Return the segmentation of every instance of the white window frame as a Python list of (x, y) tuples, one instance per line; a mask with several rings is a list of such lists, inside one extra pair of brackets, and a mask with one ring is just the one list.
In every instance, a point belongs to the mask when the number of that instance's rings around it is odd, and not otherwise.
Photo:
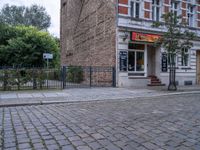
[[(129, 52), (134, 52), (135, 54), (135, 61), (134, 59), (135, 63), (134, 61), (135, 64), (134, 69), (135, 67), (134, 71), (129, 71), (129, 57), (127, 63), (128, 63), (127, 67), (128, 65), (128, 72), (131, 73), (144, 73), (145, 75), (145, 50), (140, 50), (132, 49), (128, 49), (128, 58), (129, 56)], [(144, 67), (144, 70), (142, 71), (137, 71), (137, 54), (138, 52), (142, 52), (144, 55), (144, 65), (143, 63)]]
[[(195, 27), (195, 6), (190, 3), (187, 3), (187, 14), (186, 19), (187, 17), (187, 25), (190, 27)], [(192, 12), (191, 10), (192, 7)]]
[[(141, 12), (142, 8), (141, 10), (142, 6), (141, 7), (142, 3), (141, 0), (130, 0), (129, 5), (130, 10), (129, 11), (129, 16), (133, 17), (134, 18), (138, 18), (136, 19), (142, 18), (142, 10)], [(139, 17), (136, 17), (136, 3), (139, 3)], [(133, 1), (133, 13), (132, 10), (132, 6), (131, 5)]]
[[(181, 64), (179, 66), (182, 68), (186, 67), (190, 67), (190, 54), (191, 50), (189, 49), (182, 49), (181, 51), (181, 55), (180, 53), (179, 58), (180, 58), (178, 64)], [(183, 51), (187, 50), (187, 52), (184, 52), (184, 55), (187, 55), (188, 58), (187, 65), (185, 65), (182, 63), (183, 59), (182, 53), (183, 55), (182, 51)]]
[[(157, 5), (156, 1), (158, 0), (154, 0), (154, 2), (153, 4), (153, 0), (152, 0), (152, 4), (151, 5), (152, 11), (151, 16), (153, 21), (161, 21), (161, 12), (162, 6), (161, 8), (162, 4), (161, 5), (162, 1), (163, 0), (159, 0), (159, 5)], [(157, 16), (157, 8), (159, 8), (159, 15), (157, 19)]]
[[(176, 13), (178, 17), (181, 13), (179, 12), (181, 11), (180, 6), (181, 5), (180, 1), (171, 1), (171, 12), (173, 13), (177, 12)], [(175, 8), (175, 4), (177, 4), (177, 8)]]

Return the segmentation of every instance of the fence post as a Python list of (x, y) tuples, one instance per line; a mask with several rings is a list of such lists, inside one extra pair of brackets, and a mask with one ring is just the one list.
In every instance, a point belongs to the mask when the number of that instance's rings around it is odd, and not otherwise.
[(32, 73), (33, 77), (32, 75), (33, 79), (33, 88), (34, 90), (37, 89), (37, 79), (36, 78), (37, 74), (37, 70), (33, 68), (33, 71), (32, 69), (33, 72)]
[(115, 67), (112, 67), (112, 86), (115, 87), (116, 87), (116, 71)]
[(91, 66), (89, 67), (90, 73), (90, 87), (92, 87), (92, 67)]
[(66, 66), (63, 66), (62, 69), (61, 73), (62, 75), (62, 88), (65, 89), (66, 87), (66, 69), (67, 71)]

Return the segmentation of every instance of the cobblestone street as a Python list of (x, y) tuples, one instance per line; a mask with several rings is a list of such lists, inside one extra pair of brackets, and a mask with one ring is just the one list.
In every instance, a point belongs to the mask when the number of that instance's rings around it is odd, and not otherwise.
[(193, 94), (193, 95), (171, 96), (167, 97), (147, 98), (143, 99), (139, 98), (134, 100), (126, 101), (117, 101), (113, 102), (109, 101), (95, 102), (83, 102), (68, 104), (58, 104), (34, 106), (0, 108), (0, 145), (1, 149), (10, 150), (20, 150), (25, 149), (40, 150), (45, 149), (54, 150), (58, 149), (69, 150), (130, 150), (193, 150), (200, 150), (200, 94)]

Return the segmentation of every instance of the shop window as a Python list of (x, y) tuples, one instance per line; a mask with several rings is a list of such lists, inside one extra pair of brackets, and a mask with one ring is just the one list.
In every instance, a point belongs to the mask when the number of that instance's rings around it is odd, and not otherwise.
[(137, 61), (136, 67), (136, 71), (144, 71), (144, 52), (136, 52), (137, 53), (136, 60), (137, 58), (136, 62)]
[(133, 0), (131, 1), (130, 2), (130, 13), (131, 17), (138, 18), (140, 18), (140, 9), (141, 5), (140, 0)]
[(181, 51), (181, 66), (189, 66), (189, 50), (185, 48), (184, 47)]
[(128, 54), (128, 71), (135, 71), (135, 52), (134, 51), (130, 51)]
[(152, 0), (152, 20), (155, 21), (160, 21), (160, 6), (161, 8), (160, 4), (160, 0)]
[(139, 72), (145, 71), (144, 70), (144, 51), (129, 51), (128, 54), (128, 71)]

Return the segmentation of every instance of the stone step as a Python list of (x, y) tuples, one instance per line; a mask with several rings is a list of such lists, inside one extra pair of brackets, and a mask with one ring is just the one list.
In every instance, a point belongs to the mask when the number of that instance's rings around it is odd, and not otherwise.
[(148, 86), (165, 86), (165, 84), (159, 83), (150, 83), (152, 84), (148, 84)]

